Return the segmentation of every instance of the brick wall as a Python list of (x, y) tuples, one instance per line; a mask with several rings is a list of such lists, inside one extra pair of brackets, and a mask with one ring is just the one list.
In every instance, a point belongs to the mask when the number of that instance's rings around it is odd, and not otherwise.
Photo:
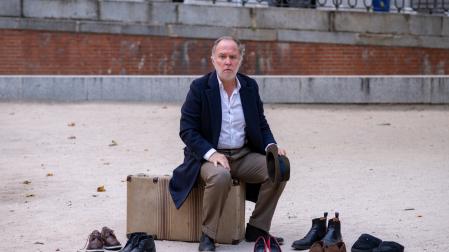
[[(167, 74), (179, 75), (188, 74), (204, 74), (212, 69), (209, 58), (212, 40), (202, 39), (192, 39), (145, 36), (99, 34), (37, 31), (25, 30), (0, 30), (0, 74), (60, 74), (69, 75), (80, 74), (84, 75), (103, 74), (140, 74), (144, 75)], [(394, 75), (449, 74), (449, 49), (414, 48), (307, 43), (291, 43), (244, 41), (246, 48), (246, 54), (241, 72), (251, 74), (292, 75)]]

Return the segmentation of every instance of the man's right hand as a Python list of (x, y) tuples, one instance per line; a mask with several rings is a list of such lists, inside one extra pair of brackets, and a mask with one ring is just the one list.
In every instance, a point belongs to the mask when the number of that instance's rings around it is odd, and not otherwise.
[(217, 167), (218, 164), (222, 165), (226, 170), (230, 171), (230, 166), (228, 160), (225, 155), (222, 154), (218, 152), (215, 152), (215, 153), (211, 155), (208, 161), (211, 162)]

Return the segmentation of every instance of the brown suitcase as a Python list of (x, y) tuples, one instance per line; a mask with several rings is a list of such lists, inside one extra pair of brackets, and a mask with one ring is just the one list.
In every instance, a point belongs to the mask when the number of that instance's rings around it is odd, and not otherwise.
[[(145, 232), (160, 240), (172, 240), (198, 242), (201, 234), (201, 220), (203, 189), (201, 186), (194, 188), (180, 209), (176, 209), (168, 190), (169, 181), (171, 177), (167, 175), (163, 176), (151, 176), (140, 174), (135, 176), (131, 175), (127, 179), (127, 233), (140, 232)], [(245, 210), (245, 186), (235, 181), (229, 193), (220, 221), (216, 242), (226, 244), (237, 244), (244, 238)]]

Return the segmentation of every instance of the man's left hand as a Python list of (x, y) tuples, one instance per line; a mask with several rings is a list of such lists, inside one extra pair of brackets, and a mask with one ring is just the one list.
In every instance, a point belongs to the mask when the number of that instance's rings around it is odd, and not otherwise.
[(287, 153), (285, 149), (281, 148), (278, 147), (278, 155), (285, 156), (287, 155)]

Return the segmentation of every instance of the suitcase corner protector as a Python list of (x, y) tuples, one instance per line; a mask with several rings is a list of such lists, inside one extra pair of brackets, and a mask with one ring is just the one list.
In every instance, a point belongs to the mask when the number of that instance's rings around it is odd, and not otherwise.
[(242, 241), (240, 240), (232, 240), (231, 244), (234, 245), (236, 245), (240, 243)]

